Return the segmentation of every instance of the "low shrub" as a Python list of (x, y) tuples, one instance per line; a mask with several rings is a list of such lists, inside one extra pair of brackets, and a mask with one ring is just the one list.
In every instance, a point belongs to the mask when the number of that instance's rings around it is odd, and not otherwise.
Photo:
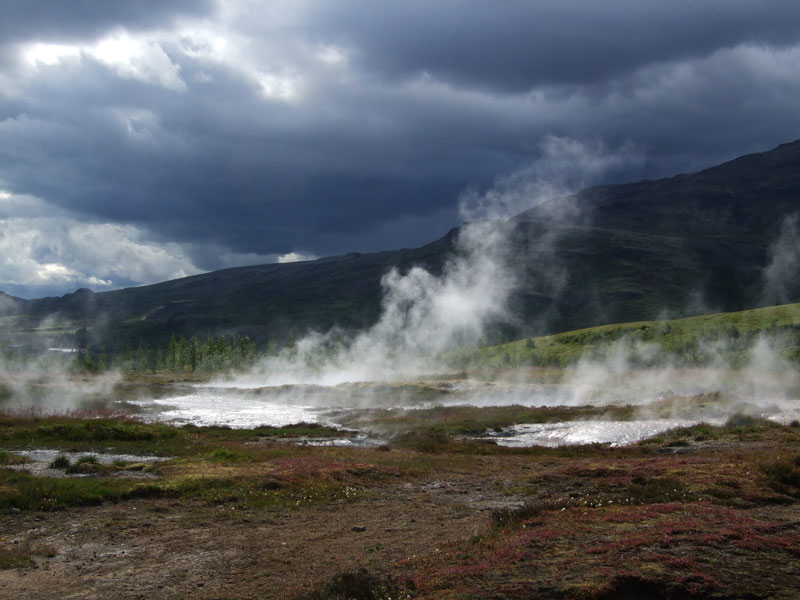
[(6, 511), (13, 507), (22, 510), (58, 510), (73, 506), (96, 505), (108, 500), (115, 501), (122, 499), (123, 493), (132, 485), (128, 480), (90, 477), (76, 478), (60, 478), (34, 477), (25, 472), (0, 471), (0, 488), (4, 488), (4, 492), (0, 495), (0, 511)]
[(80, 456), (73, 464), (69, 465), (65, 469), (67, 473), (72, 474), (85, 473), (83, 474), (97, 473), (104, 469), (96, 456), (92, 455)]
[(559, 511), (572, 505), (569, 501), (559, 500), (542, 500), (544, 501), (528, 502), (521, 506), (509, 508), (505, 508), (494, 510), (491, 514), (491, 518), (492, 524), (499, 527), (519, 523), (533, 519), (541, 513), (547, 511)]
[(33, 433), (36, 437), (70, 441), (104, 442), (111, 441), (152, 441), (160, 439), (168, 439), (176, 437), (177, 429), (161, 424), (146, 424), (130, 420), (112, 419), (76, 420), (66, 419), (59, 422), (46, 422), (36, 427)]
[(632, 500), (647, 504), (670, 502), (681, 500), (685, 495), (686, 489), (684, 484), (676, 478), (667, 476), (648, 478), (638, 476), (633, 478), (627, 489), (627, 494)]
[(0, 450), (0, 465), (5, 465), (22, 464), (28, 462), (29, 459), (27, 457), (18, 455), (5, 450)]
[(253, 460), (253, 456), (249, 453), (236, 450), (219, 448), (213, 451), (207, 456), (207, 460), (214, 462), (244, 462)]
[(766, 476), (769, 484), (771, 488), (780, 493), (800, 499), (800, 455), (790, 459), (785, 459), (761, 466), (761, 470)]
[(68, 457), (64, 455), (58, 455), (49, 465), (49, 467), (55, 469), (68, 469), (71, 465), (70, 461)]
[(413, 589), (410, 584), (403, 586), (391, 577), (372, 574), (363, 568), (356, 571), (352, 571), (340, 573), (314, 591), (298, 598), (297, 600), (383, 600), (389, 598), (401, 600), (412, 599)]

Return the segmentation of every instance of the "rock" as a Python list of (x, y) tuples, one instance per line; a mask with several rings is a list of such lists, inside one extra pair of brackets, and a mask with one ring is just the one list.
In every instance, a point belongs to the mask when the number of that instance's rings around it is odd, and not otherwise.
[(352, 531), (357, 532), (364, 532), (366, 531), (366, 527), (362, 526), (352, 526), (351, 529)]
[(10, 513), (13, 515), (17, 515), (21, 513), (21, 510), (15, 507), (11, 507), (10, 509)]

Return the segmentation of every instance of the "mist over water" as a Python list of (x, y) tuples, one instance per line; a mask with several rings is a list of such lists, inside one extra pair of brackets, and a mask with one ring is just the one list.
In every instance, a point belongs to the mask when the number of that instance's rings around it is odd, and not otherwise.
[(42, 415), (56, 414), (85, 409), (91, 406), (100, 406), (105, 404), (122, 378), (121, 373), (113, 370), (102, 374), (85, 377), (70, 372), (69, 361), (61, 357), (43, 357), (34, 360), (0, 361), (0, 397), (3, 409), (13, 412), (29, 412)]
[[(384, 275), (382, 310), (379, 320), (369, 329), (351, 336), (342, 331), (313, 332), (276, 355), (266, 358), (247, 374), (218, 379), (188, 395), (160, 400), (158, 418), (241, 427), (263, 423), (284, 424), (300, 420), (337, 425), (349, 411), (375, 409), (405, 411), (439, 406), (608, 407), (633, 406), (629, 421), (602, 418), (554, 423), (521, 425), (491, 434), (499, 444), (628, 443), (670, 428), (704, 421), (720, 424), (737, 411), (787, 421), (800, 416), (800, 384), (796, 371), (764, 336), (755, 340), (743, 365), (732, 367), (724, 360), (724, 340), (702, 351), (716, 357), (704, 368), (684, 368), (660, 352), (656, 345), (613, 343), (565, 368), (554, 382), (522, 374), (489, 380), (481, 373), (462, 373), (456, 378), (444, 376), (451, 368), (440, 358), (449, 351), (477, 347), (492, 324), (513, 321), (507, 303), (522, 273), (509, 260), (508, 245), (513, 226), (512, 217), (535, 205), (562, 223), (590, 224), (591, 213), (569, 201), (568, 192), (598, 180), (608, 169), (638, 160), (633, 148), (609, 149), (562, 138), (549, 138), (542, 147), (542, 161), (499, 180), (487, 192), (466, 191), (461, 202), (462, 225), (451, 254), (440, 274), (416, 266), (405, 272), (393, 270)], [(555, 228), (534, 241), (529, 259), (536, 261), (550, 295), (568, 293), (564, 271), (554, 250), (560, 233)], [(781, 294), (780, 276), (794, 264), (778, 246), (790, 246), (797, 232), (796, 219), (787, 221), (767, 273), (771, 294)], [(640, 367), (644, 356), (649, 367)]]
[[(438, 275), (417, 265), (404, 273), (392, 269), (382, 279), (383, 296), (381, 314), (376, 325), (349, 338), (341, 332), (311, 333), (277, 356), (267, 358), (248, 375), (235, 380), (234, 385), (254, 387), (294, 384), (336, 385), (345, 382), (382, 380), (395, 381), (437, 373), (447, 369), (439, 357), (448, 350), (477, 347), (491, 324), (514, 321), (507, 303), (521, 276), (520, 265), (511, 262), (509, 244), (514, 225), (512, 218), (524, 210), (548, 201), (549, 212), (560, 212), (563, 221), (583, 220), (579, 210), (565, 198), (568, 192), (598, 177), (609, 168), (634, 159), (628, 147), (614, 153), (601, 146), (584, 144), (567, 138), (549, 137), (542, 144), (541, 157), (534, 165), (499, 179), (494, 187), (483, 193), (468, 189), (461, 197), (460, 214), (465, 223), (459, 230), (451, 255)], [(556, 241), (555, 233), (543, 233), (535, 249), (533, 258), (541, 269), (557, 273), (560, 268), (552, 253)], [(549, 279), (559, 281), (556, 274)]]
[(254, 387), (307, 384), (331, 386), (346, 382), (382, 380), (393, 381), (442, 371), (444, 367), (438, 358), (443, 352), (460, 346), (475, 347), (484, 334), (487, 322), (506, 318), (508, 297), (514, 286), (515, 274), (507, 264), (504, 251), (509, 225), (506, 221), (482, 221), (467, 224), (462, 227), (455, 242), (454, 253), (438, 276), (417, 265), (404, 274), (393, 269), (382, 278), (383, 296), (381, 317), (370, 329), (343, 340), (343, 332), (311, 333), (277, 355), (266, 358), (247, 375), (239, 377), (233, 382), (218, 382), (216, 384)]
[[(726, 359), (724, 338), (700, 349), (711, 358), (703, 368), (687, 368), (662, 352), (657, 344), (610, 342), (549, 378), (525, 369), (497, 374), (461, 371), (453, 375), (447, 353), (478, 348), (494, 325), (513, 322), (509, 300), (523, 274), (508, 257), (514, 215), (537, 205), (561, 222), (590, 224), (592, 214), (570, 202), (566, 194), (599, 178), (605, 170), (637, 159), (629, 147), (616, 151), (553, 137), (545, 143), (542, 162), (501, 179), (488, 192), (467, 191), (461, 199), (462, 216), (466, 221), (454, 239), (452, 252), (439, 273), (417, 266), (405, 271), (391, 270), (382, 278), (383, 297), (381, 315), (373, 326), (362, 332), (312, 332), (276, 354), (264, 358), (248, 372), (224, 376), (205, 384), (183, 385), (172, 393), (126, 401), (147, 419), (228, 427), (280, 426), (303, 422), (340, 426), (351, 421), (352, 411), (408, 411), (461, 406), (488, 407), (608, 407), (609, 413), (590, 420), (523, 424), (488, 434), (499, 443), (511, 445), (582, 443), (629, 443), (670, 428), (700, 422), (721, 423), (737, 412), (786, 422), (800, 418), (800, 380), (797, 372), (767, 335), (754, 339), (744, 361), (732, 367)], [(35, 406), (52, 412), (81, 408), (91, 397), (112, 397), (119, 374), (79, 381), (66, 372), (37, 365), (27, 371), (0, 373), (18, 407)], [(796, 257), (797, 217), (786, 220), (766, 273), (765, 295), (779, 300), (791, 292), (781, 285), (783, 274), (794, 270)], [(564, 269), (555, 251), (560, 229), (554, 228), (533, 241), (527, 259), (536, 262), (549, 296), (569, 293)], [(629, 420), (620, 420), (612, 408), (631, 406)], [(37, 380), (47, 370), (50, 384), (42, 386)]]

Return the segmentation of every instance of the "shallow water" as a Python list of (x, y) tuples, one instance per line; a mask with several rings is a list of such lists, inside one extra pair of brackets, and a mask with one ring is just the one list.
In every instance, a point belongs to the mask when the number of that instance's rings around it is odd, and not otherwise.
[(35, 450), (25, 450), (15, 451), (12, 453), (27, 457), (32, 461), (49, 463), (59, 456), (65, 456), (72, 462), (80, 458), (88, 456), (94, 456), (100, 464), (111, 464), (118, 460), (127, 463), (164, 461), (169, 459), (163, 457), (122, 454), (101, 453), (95, 452), (69, 452), (60, 450), (40, 449)]
[[(603, 419), (541, 424), (522, 424), (485, 435), (502, 445), (516, 446), (600, 443), (614, 445), (629, 444), (671, 428), (705, 422), (721, 424), (732, 414), (741, 411), (787, 423), (800, 415), (800, 401), (781, 394), (757, 397), (752, 395), (699, 398), (696, 402), (691, 395), (719, 391), (719, 386), (701, 386), (708, 378), (705, 372), (692, 372), (668, 381), (662, 378), (648, 385), (645, 378), (632, 378), (595, 388), (583, 382), (566, 384), (464, 380), (385, 382), (348, 382), (330, 386), (315, 384), (259, 386), (248, 380), (239, 387), (232, 381), (176, 387), (176, 394), (132, 401), (142, 412), (142, 418), (179, 424), (220, 425), (236, 428), (249, 428), (261, 425), (282, 426), (303, 422), (339, 426), (345, 415), (361, 409), (403, 409), (408, 410), (465, 405), (480, 407), (520, 406), (527, 407), (570, 406), (634, 406), (637, 412), (631, 420), (618, 421)], [(344, 436), (337, 440), (310, 440), (306, 442), (347, 445), (368, 445), (380, 442), (373, 438)]]
[(200, 392), (196, 394), (176, 396), (159, 399), (137, 400), (130, 403), (143, 409), (142, 415), (146, 420), (163, 421), (178, 425), (193, 424), (199, 426), (219, 425), (234, 428), (251, 428), (261, 425), (284, 426), (302, 422), (311, 423), (322, 422), (320, 409), (308, 406), (267, 402), (255, 397), (238, 395)]
[[(597, 443), (618, 446), (631, 444), (673, 428), (697, 424), (695, 420), (654, 419), (650, 420), (622, 421), (605, 421), (601, 420), (583, 421), (574, 421), (540, 424), (524, 424), (511, 427), (490, 436), (497, 444), (510, 447), (545, 446), (551, 447)], [(715, 425), (722, 425), (724, 420), (713, 419), (705, 421)]]
[[(109, 465), (117, 461), (123, 462), (127, 464), (136, 463), (149, 463), (169, 460), (169, 458), (163, 457), (105, 453), (101, 452), (72, 452), (60, 450), (42, 449), (13, 451), (12, 453), (28, 458), (30, 462), (16, 465), (11, 465), (6, 468), (21, 471), (26, 471), (36, 476), (61, 477), (72, 477), (76, 478), (87, 477), (86, 473), (65, 474), (63, 469), (51, 468), (50, 464), (59, 456), (65, 456), (71, 464), (84, 457), (91, 456), (95, 457), (100, 464)], [(126, 472), (127, 476), (133, 476), (144, 478), (149, 478), (153, 475), (138, 472), (134, 474)]]

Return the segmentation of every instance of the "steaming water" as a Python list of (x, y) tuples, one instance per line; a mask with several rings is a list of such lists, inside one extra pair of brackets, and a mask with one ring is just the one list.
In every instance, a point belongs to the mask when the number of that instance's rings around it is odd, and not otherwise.
[[(552, 447), (564, 445), (573, 445), (597, 443), (619, 446), (633, 443), (675, 427), (695, 425), (695, 420), (667, 419), (654, 419), (635, 421), (575, 421), (540, 424), (526, 424), (514, 426), (490, 437), (501, 446), (522, 447), (535, 445)], [(724, 423), (723, 419), (707, 419), (706, 422), (717, 425)]]
[(518, 384), (499, 384), (467, 381), (458, 383), (443, 382), (388, 383), (382, 382), (347, 383), (332, 386), (314, 385), (287, 385), (264, 387), (237, 387), (228, 381), (222, 388), (218, 384), (194, 386), (194, 393), (129, 402), (141, 408), (145, 419), (170, 422), (175, 424), (222, 425), (234, 428), (246, 428), (261, 425), (281, 426), (304, 422), (337, 426), (337, 416), (344, 412), (373, 408), (409, 410), (464, 405), (482, 407), (520, 405), (527, 406), (550, 406), (564, 404), (572, 393), (569, 389), (557, 386)]
[(179, 425), (192, 424), (200, 426), (219, 425), (234, 428), (251, 428), (259, 425), (284, 426), (301, 422), (312, 423), (321, 422), (319, 409), (308, 406), (265, 402), (256, 398), (238, 395), (201, 392), (196, 394), (177, 396), (163, 399), (143, 400), (131, 402), (145, 409), (145, 414), (149, 419), (164, 421)]
[[(375, 382), (347, 383), (335, 385), (289, 385), (254, 387), (251, 381), (238, 388), (235, 382), (196, 385), (189, 394), (184, 385), (175, 396), (139, 400), (135, 402), (143, 412), (143, 418), (179, 424), (222, 425), (234, 428), (248, 428), (262, 425), (283, 426), (302, 422), (338, 426), (355, 411), (370, 409), (408, 410), (465, 405), (480, 407), (492, 407), (516, 405), (527, 407), (565, 406), (635, 406), (639, 412), (633, 420), (616, 421), (605, 418), (542, 424), (522, 424), (485, 435), (500, 445), (516, 446), (600, 443), (615, 445), (629, 444), (672, 428), (703, 422), (721, 424), (734, 412), (743, 411), (786, 423), (800, 415), (800, 400), (777, 396), (770, 401), (748, 402), (742, 398), (677, 405), (670, 414), (664, 414), (664, 403), (676, 394), (668, 390), (646, 391), (643, 386), (594, 388), (575, 384), (513, 383), (459, 380), (455, 381)], [(372, 443), (375, 439), (343, 437), (326, 443), (347, 445)], [(659, 415), (652, 412), (657, 405), (661, 407)], [(700, 389), (683, 390), (700, 394)]]
[(116, 461), (122, 461), (126, 463), (149, 462), (155, 462), (167, 460), (163, 457), (133, 455), (127, 454), (117, 454), (90, 452), (69, 452), (61, 450), (38, 449), (34, 450), (26, 450), (14, 451), (14, 453), (28, 458), (33, 461), (45, 463), (50, 463), (59, 456), (63, 456), (67, 458), (72, 462), (85, 457), (92, 456), (96, 458), (98, 463), (109, 465)]

